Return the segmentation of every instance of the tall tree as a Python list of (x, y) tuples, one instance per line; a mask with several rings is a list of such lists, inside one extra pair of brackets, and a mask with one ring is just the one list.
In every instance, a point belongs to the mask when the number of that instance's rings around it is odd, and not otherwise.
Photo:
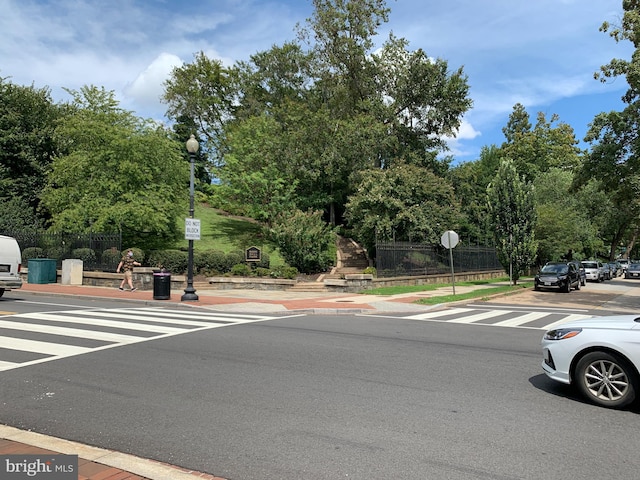
[(520, 277), (534, 263), (537, 247), (535, 236), (536, 215), (533, 185), (518, 175), (513, 161), (505, 158), (501, 163), (496, 176), (487, 189), (489, 215), (492, 223), (499, 260), (515, 284)]
[(192, 63), (174, 68), (170, 77), (164, 84), (165, 91), (161, 99), (168, 105), (167, 117), (188, 126), (195, 125), (198, 129), (195, 133), (197, 138), (202, 139), (198, 156), (199, 160), (208, 162), (208, 170), (212, 177), (216, 176), (215, 170), (220, 164), (224, 149), (224, 130), (227, 122), (232, 118), (237, 92), (234, 86), (234, 77), (232, 72), (223, 66), (219, 60), (209, 59), (203, 52), (199, 52)]
[(593, 75), (604, 83), (615, 77), (624, 76), (629, 86), (622, 99), (627, 106), (621, 111), (602, 112), (595, 117), (585, 138), (591, 145), (590, 152), (576, 178), (576, 186), (584, 185), (592, 179), (598, 180), (602, 190), (608, 193), (615, 207), (615, 216), (610, 217), (611, 221), (608, 228), (609, 257), (613, 259), (621, 245), (631, 246), (637, 236), (640, 214), (640, 2), (636, 0), (624, 0), (622, 4), (624, 12), (621, 25), (614, 27), (605, 21), (601, 27), (601, 31), (606, 32), (617, 42), (628, 41), (632, 43), (635, 49), (630, 60), (613, 59)]
[(351, 196), (347, 205), (346, 217), (358, 233), (358, 237), (372, 254), (375, 250), (376, 240), (388, 241), (392, 240), (409, 241), (420, 243), (438, 243), (442, 232), (451, 229), (456, 229), (460, 223), (460, 207), (455, 198), (453, 189), (448, 183), (428, 169), (414, 165), (403, 165), (399, 164), (387, 169), (371, 169), (361, 173), (361, 179), (356, 193)]
[(235, 181), (237, 185), (225, 185), (225, 191), (233, 193), (236, 198), (250, 198), (250, 189), (240, 196), (239, 188), (251, 188), (249, 183), (240, 181), (263, 151), (263, 145), (251, 138), (252, 131), (241, 124), (263, 124), (254, 118), (266, 115), (277, 123), (268, 129), (273, 137), (266, 147), (274, 172), (280, 171), (286, 184), (296, 186), (291, 198), (299, 209), (324, 210), (326, 219), (333, 223), (342, 223), (342, 215), (349, 197), (356, 189), (358, 173), (371, 167), (389, 168), (395, 163), (420, 165), (443, 175), (449, 163), (436, 158), (446, 147), (441, 137), (455, 133), (463, 114), (471, 105), (466, 77), (461, 69), (450, 72), (447, 62), (441, 59), (434, 60), (421, 50), (408, 51), (408, 41), (390, 36), (379, 51), (375, 51), (374, 38), (381, 24), (387, 21), (389, 11), (384, 0), (315, 0), (313, 16), (299, 32), (299, 39), (308, 42), (309, 50), (305, 51), (299, 43), (289, 42), (252, 56), (248, 62), (241, 62), (218, 77), (208, 73), (217, 71), (201, 54), (193, 67), (185, 66), (174, 72), (166, 97), (172, 107), (171, 114), (186, 113), (187, 104), (176, 102), (175, 91), (184, 96), (193, 89), (201, 90), (194, 98), (214, 90), (216, 98), (221, 99), (219, 92), (223, 88), (228, 102), (209, 101), (222, 106), (229, 117), (217, 116), (225, 126), (219, 131), (210, 130), (209, 137), (222, 136), (217, 145), (223, 182)]
[[(5, 229), (37, 225), (42, 222), (36, 217), (40, 204), (39, 195), (45, 185), (47, 173), (56, 151), (56, 146), (53, 139), (55, 124), (61, 113), (61, 109), (52, 102), (49, 89), (19, 86), (0, 78), (0, 197), (3, 207), (0, 217), (0, 223)], [(47, 213), (41, 210), (40, 215), (46, 220)]]
[(542, 264), (548, 261), (559, 261), (570, 249), (573, 253), (573, 260), (579, 260), (597, 257), (603, 253), (604, 245), (599, 233), (600, 222), (610, 214), (610, 202), (606, 195), (598, 191), (593, 184), (578, 192), (572, 190), (573, 172), (557, 168), (553, 168), (534, 179), (537, 218), (535, 236), (538, 243), (538, 263)]
[(176, 238), (179, 231), (176, 220), (181, 212), (187, 212), (188, 188), (188, 164), (184, 160), (184, 147), (169, 138), (170, 134), (158, 125), (135, 117), (130, 112), (120, 109), (113, 93), (94, 87), (84, 87), (79, 91), (68, 91), (73, 96), (72, 111), (62, 119), (56, 131), (56, 137), (65, 154), (54, 160), (42, 200), (52, 213), (52, 228), (59, 231), (76, 232), (122, 232), (125, 243), (146, 249), (169, 243)]
[(501, 147), (503, 157), (512, 159), (518, 172), (529, 180), (533, 180), (537, 175), (555, 167), (567, 170), (572, 170), (580, 164), (581, 154), (573, 129), (567, 124), (560, 121), (559, 117), (554, 113), (549, 121), (542, 112), (538, 112), (535, 126), (531, 127), (528, 114), (521, 104), (515, 104), (506, 127), (502, 129), (507, 140)]
[(478, 244), (491, 245), (494, 239), (494, 235), (487, 214), (487, 188), (497, 173), (500, 164), (501, 150), (494, 145), (482, 147), (479, 159), (471, 162), (465, 162), (453, 167), (447, 172), (446, 177), (451, 183), (455, 190), (456, 199), (461, 207), (462, 218), (459, 232), (461, 237)]

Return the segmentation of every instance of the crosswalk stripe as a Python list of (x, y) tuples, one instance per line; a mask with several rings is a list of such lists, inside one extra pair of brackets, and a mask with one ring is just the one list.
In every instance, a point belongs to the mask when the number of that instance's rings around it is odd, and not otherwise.
[(523, 324), (549, 316), (549, 312), (531, 312), (526, 314), (518, 316), (514, 318), (509, 319), (498, 322), (491, 324), (494, 326), (510, 327), (523, 325)]
[[(136, 308), (134, 313), (155, 316), (161, 316), (176, 318), (197, 318), (201, 317), (208, 320), (227, 320), (237, 322), (235, 321), (251, 320), (262, 320), (270, 318), (263, 315), (251, 314), (242, 313), (242, 314), (235, 313), (213, 312), (185, 311), (177, 311), (175, 310), (169, 311), (158, 308), (148, 308), (140, 309)], [(131, 309), (109, 309), (109, 312), (113, 312), (128, 313), (132, 311)]]
[(56, 356), (68, 356), (81, 354), (93, 350), (90, 348), (82, 347), (56, 343), (22, 339), (10, 337), (0, 336), (0, 348), (25, 351), (34, 353), (38, 353)]
[(472, 323), (476, 322), (497, 316), (497, 314), (504, 314), (515, 313), (511, 311), (505, 310), (500, 312), (492, 311), (488, 311), (449, 320), (449, 322), (454, 323)]
[(461, 308), (451, 308), (453, 309), (444, 310), (433, 312), (428, 312), (420, 314), (411, 315), (405, 318), (420, 320), (434, 319), (439, 317), (460, 314), (475, 311), (471, 309)]
[[(144, 341), (201, 330), (238, 324), (269, 320), (277, 317), (259, 315), (161, 309), (157, 308), (122, 308), (118, 309), (93, 309), (17, 314), (8, 317), (0, 316), (0, 330), (17, 332), (18, 337), (0, 336), (0, 348), (45, 356), (16, 363), (10, 357), (5, 360), (0, 360), (0, 372), (72, 356)], [(27, 332), (64, 337), (101, 341), (106, 344), (96, 347), (83, 347), (54, 342), (38, 341), (19, 338), (20, 332)], [(105, 331), (106, 327), (116, 328), (126, 333), (113, 333)], [(78, 328), (71, 326), (59, 326), (52, 322), (63, 324), (76, 324)]]
[(64, 316), (40, 313), (33, 313), (31, 314), (20, 315), (21, 318), (28, 318), (38, 320), (49, 320), (58, 321), (66, 323), (73, 323), (97, 326), (114, 327), (122, 329), (133, 330), (161, 333), (169, 333), (184, 332), (185, 328), (176, 328), (158, 325), (135, 323), (124, 321), (118, 321), (94, 319), (85, 317), (79, 318), (72, 318), (68, 316)]
[[(472, 308), (458, 308), (454, 308), (418, 314), (410, 315), (404, 318), (415, 320), (430, 320), (461, 324), (474, 324), (503, 327), (520, 327), (524, 326), (528, 323), (548, 317), (554, 316), (557, 318), (558, 312), (551, 311), (543, 312), (536, 311), (526, 313), (514, 310), (504, 309), (498, 309), (482, 311)], [(587, 318), (591, 318), (591, 315), (579, 314), (567, 314), (557, 321), (541, 327), (536, 326), (531, 328), (545, 330), (560, 324), (575, 320)], [(513, 317), (491, 323), (483, 322), (490, 319), (500, 317), (507, 315), (515, 315)]]
[[(165, 323), (177, 325), (181, 325), (199, 327), (210, 326), (212, 322), (205, 322), (185, 320), (181, 320), (174, 317), (168, 318), (162, 318), (151, 316), (132, 314), (127, 314), (125, 318), (128, 320), (152, 320), (157, 323)], [(89, 314), (93, 317), (124, 319), (122, 314), (106, 312), (92, 312)], [(79, 312), (70, 312), (71, 314), (75, 315)]]
[(71, 328), (21, 322), (4, 321), (0, 320), (0, 328), (49, 334), (78, 338), (82, 338), (110, 342), (117, 342), (126, 343), (139, 340), (143, 337), (128, 335), (111, 333), (93, 330)]

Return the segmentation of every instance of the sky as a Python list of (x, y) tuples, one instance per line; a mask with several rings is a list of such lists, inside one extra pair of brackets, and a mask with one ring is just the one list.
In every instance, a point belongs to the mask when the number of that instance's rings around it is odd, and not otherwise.
[[(166, 105), (159, 100), (172, 69), (194, 61), (194, 55), (201, 51), (228, 66), (296, 38), (296, 24), (304, 25), (313, 12), (312, 0), (198, 0), (190, 2), (175, 0), (0, 0), (0, 77), (14, 84), (50, 89), (54, 102), (71, 100), (65, 89), (77, 90), (91, 84), (114, 92), (122, 107), (140, 116), (165, 121)], [(374, 41), (380, 46), (391, 33), (408, 41), (410, 50), (422, 49), (428, 56), (446, 59), (452, 72), (462, 67), (467, 75), (473, 107), (465, 115), (457, 137), (448, 142), (454, 163), (477, 160), (483, 146), (500, 145), (505, 141), (502, 131), (516, 102), (523, 104), (534, 123), (538, 112), (543, 112), (548, 121), (553, 113), (574, 129), (578, 140), (582, 140), (595, 114), (624, 108), (620, 98), (628, 87), (622, 77), (603, 84), (593, 78), (594, 72), (613, 58), (630, 59), (633, 49), (629, 42), (617, 43), (599, 28), (603, 21), (619, 26), (622, 15), (622, 0), (386, 0), (391, 11), (388, 23), (382, 25)]]

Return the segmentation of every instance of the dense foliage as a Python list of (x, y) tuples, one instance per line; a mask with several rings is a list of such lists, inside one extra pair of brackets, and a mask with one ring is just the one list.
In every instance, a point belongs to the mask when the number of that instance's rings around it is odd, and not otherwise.
[(519, 177), (513, 161), (509, 159), (503, 160), (493, 181), (487, 189), (488, 207), (491, 224), (496, 244), (498, 257), (514, 284), (533, 262), (535, 258), (537, 247), (535, 236), (536, 215), (533, 188), (523, 177)]
[[(201, 143), (196, 160), (196, 191), (213, 206), (258, 220), (290, 265), (304, 272), (322, 271), (332, 264), (334, 226), (359, 241), (374, 255), (377, 239), (437, 243), (442, 231), (457, 230), (463, 243), (495, 244), (515, 279), (530, 266), (571, 254), (575, 259), (632, 255), (640, 228), (640, 60), (640, 1), (623, 0), (624, 18), (619, 26), (602, 25), (616, 42), (630, 41), (636, 49), (630, 60), (614, 59), (594, 75), (604, 81), (621, 76), (629, 83), (623, 112), (603, 112), (592, 121), (586, 140), (590, 150), (581, 151), (572, 128), (555, 115), (537, 114), (533, 121), (523, 104), (515, 104), (504, 129), (505, 143), (485, 146), (476, 161), (455, 165), (444, 139), (455, 136), (465, 113), (471, 108), (468, 80), (462, 68), (452, 68), (434, 52), (411, 49), (408, 40), (393, 35), (377, 40), (378, 28), (390, 18), (385, 0), (313, 0), (314, 14), (298, 29), (296, 38), (228, 66), (199, 52), (192, 62), (175, 69), (164, 86), (167, 115), (174, 122), (171, 130), (121, 109), (112, 92), (88, 86), (71, 93), (71, 103), (53, 104), (47, 88), (21, 87), (0, 77), (0, 231), (43, 228), (76, 232), (122, 232), (125, 243), (151, 250), (170, 249), (180, 230), (179, 219), (187, 210), (189, 165), (183, 142), (194, 132)], [(230, 262), (214, 252), (198, 257), (204, 269), (231, 269)], [(181, 265), (183, 253), (177, 252), (170, 262)]]
[(41, 194), (41, 200), (52, 216), (51, 228), (58, 231), (75, 232), (121, 232), (126, 243), (151, 247), (176, 239), (178, 232), (177, 219), (180, 212), (184, 212), (188, 195), (184, 187), (188, 180), (187, 164), (183, 161), (184, 155), (178, 144), (170, 139), (164, 129), (151, 122), (146, 122), (119, 108), (111, 93), (94, 87), (84, 87), (81, 92), (72, 92), (75, 101), (59, 122), (56, 129), (56, 139), (60, 153), (52, 163), (47, 185)]

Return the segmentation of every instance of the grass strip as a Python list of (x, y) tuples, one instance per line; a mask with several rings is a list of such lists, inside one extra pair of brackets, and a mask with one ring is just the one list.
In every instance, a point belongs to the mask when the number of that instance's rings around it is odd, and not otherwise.
[(508, 294), (520, 292), (524, 289), (529, 289), (533, 287), (533, 282), (528, 282), (513, 286), (509, 285), (503, 286), (482, 288), (478, 290), (462, 294), (438, 296), (420, 299), (413, 303), (431, 305), (473, 299), (487, 299), (491, 296), (499, 294)]

